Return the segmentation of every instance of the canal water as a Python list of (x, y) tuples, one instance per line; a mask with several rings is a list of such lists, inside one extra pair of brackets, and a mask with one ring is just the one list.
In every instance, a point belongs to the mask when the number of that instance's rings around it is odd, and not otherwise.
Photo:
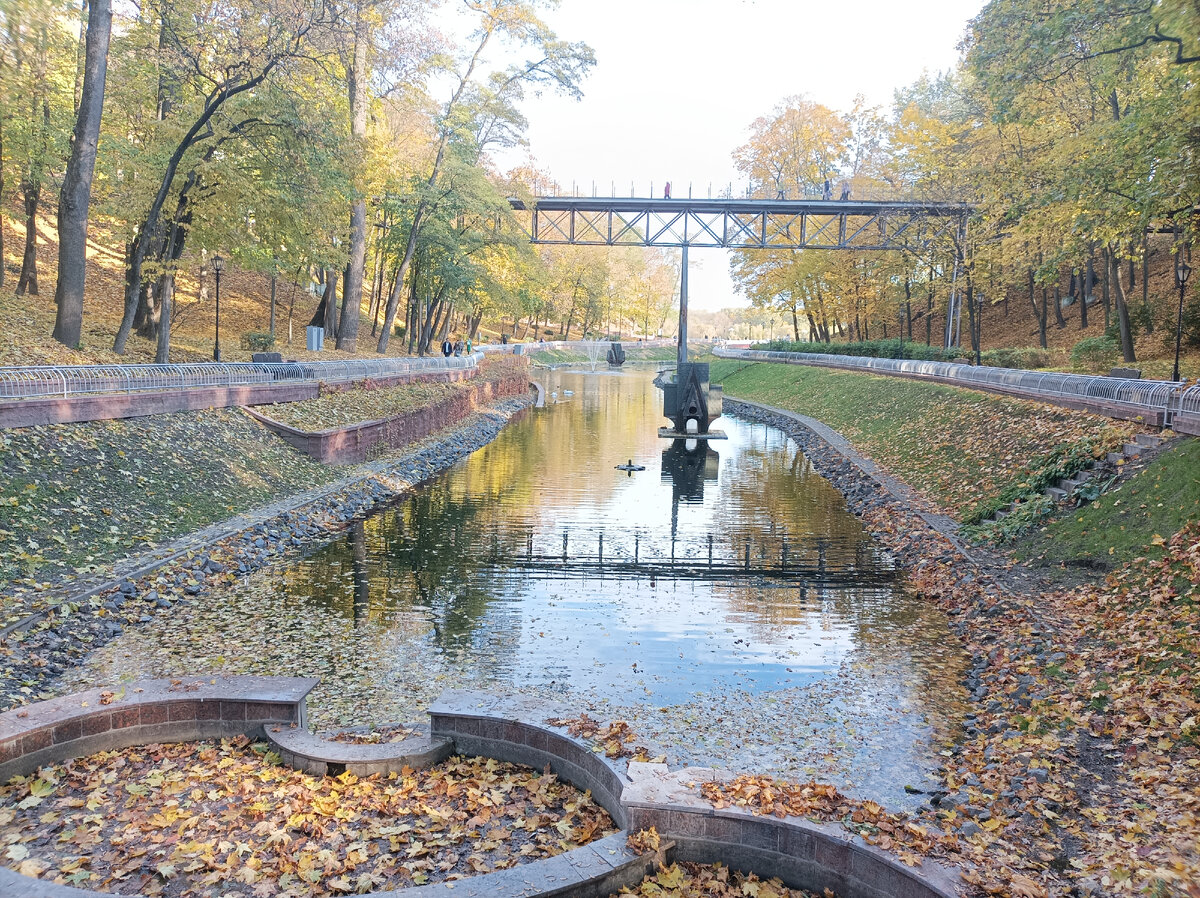
[[(726, 416), (716, 423), (729, 437), (693, 447), (657, 438), (662, 402), (651, 371), (547, 371), (547, 408), (528, 412), (492, 442), (399, 503), (289, 566), (255, 575), (217, 605), (189, 606), (150, 628), (120, 637), (95, 656), (78, 680), (216, 671), (314, 675), (323, 678), (309, 705), (319, 725), (415, 720), (444, 687), (477, 688), (566, 702), (603, 719), (628, 719), (645, 745), (674, 764), (700, 764), (831, 780), (851, 792), (899, 807), (914, 804), (913, 791), (932, 784), (939, 739), (954, 725), (962, 660), (941, 616), (909, 593), (891, 558), (870, 540), (834, 488), (817, 474), (795, 444), (777, 430)], [(625, 473), (615, 467), (629, 461), (645, 470)]]

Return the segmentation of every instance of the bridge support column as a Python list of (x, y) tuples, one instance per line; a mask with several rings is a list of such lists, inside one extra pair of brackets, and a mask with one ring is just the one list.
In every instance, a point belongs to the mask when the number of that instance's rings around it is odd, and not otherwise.
[(688, 246), (686, 242), (682, 247), (682, 266), (678, 332), (678, 343), (677, 360), (680, 371), (687, 362), (688, 271)]

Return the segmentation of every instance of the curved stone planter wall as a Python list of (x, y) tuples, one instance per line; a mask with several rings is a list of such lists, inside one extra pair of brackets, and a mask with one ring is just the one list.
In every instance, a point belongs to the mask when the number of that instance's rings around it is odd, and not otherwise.
[[(721, 863), (768, 877), (778, 876), (793, 887), (833, 891), (841, 898), (953, 898), (958, 876), (929, 861), (914, 870), (844, 830), (795, 818), (760, 817), (738, 808), (715, 810), (698, 795), (694, 783), (733, 774), (695, 767), (669, 773), (665, 765), (630, 763), (628, 775), (589, 745), (544, 722), (546, 717), (572, 712), (473, 692), (446, 691), (430, 711), (430, 732), (393, 744), (357, 745), (329, 741), (309, 734), (305, 726), (305, 697), (318, 681), (304, 678), (229, 677), (150, 681), (131, 685), (115, 695), (95, 689), (0, 714), (0, 747), (9, 753), (0, 767), (0, 777), (31, 773), (42, 764), (146, 742), (181, 741), (235, 735), (267, 736), (278, 746), (285, 761), (302, 769), (356, 764), (387, 765), (402, 757), (421, 765), (435, 763), (442, 752), (485, 756), (538, 768), (549, 766), (560, 778), (590, 792), (624, 830), (559, 856), (467, 879), (372, 894), (380, 898), (481, 898), (485, 896), (570, 896), (601, 898), (642, 881), (658, 862), (653, 855), (637, 856), (626, 846), (627, 829), (657, 828), (674, 860)], [(0, 866), (0, 894), (7, 898), (109, 898), (110, 894), (34, 880)]]
[(0, 714), (0, 782), (31, 773), (43, 765), (99, 752), (153, 742), (176, 742), (241, 735), (261, 737), (267, 724), (306, 725), (305, 697), (320, 681), (314, 678), (286, 678), (239, 676), (144, 681), (109, 690), (95, 689), (29, 705)]
[(244, 409), (247, 413), (294, 447), (323, 463), (332, 464), (346, 464), (364, 461), (379, 449), (398, 449), (424, 438), (435, 431), (463, 420), (479, 406), (492, 400), (516, 396), (528, 392), (529, 382), (526, 374), (522, 372), (494, 380), (479, 382), (433, 405), (385, 419), (315, 432), (303, 431), (275, 420), (255, 409)]

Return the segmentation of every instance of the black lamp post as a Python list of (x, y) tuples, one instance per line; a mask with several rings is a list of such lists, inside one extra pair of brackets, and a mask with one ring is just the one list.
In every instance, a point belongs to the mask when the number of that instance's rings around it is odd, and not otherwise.
[(219, 335), (220, 290), (221, 275), (225, 264), (224, 259), (218, 255), (213, 258), (212, 264), (215, 275), (215, 301), (216, 305), (215, 324), (215, 335), (213, 357), (214, 362), (221, 362)]
[(1186, 286), (1191, 270), (1186, 260), (1182, 246), (1176, 254), (1175, 275), (1176, 284), (1179, 290), (1179, 301), (1177, 319), (1177, 328), (1174, 364), (1172, 380), (1176, 382), (1181, 381), (1179, 363), (1181, 343), (1183, 306)]

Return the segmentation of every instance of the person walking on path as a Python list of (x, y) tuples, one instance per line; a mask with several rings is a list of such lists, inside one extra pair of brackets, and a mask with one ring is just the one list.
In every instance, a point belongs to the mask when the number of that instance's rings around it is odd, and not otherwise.
[(453, 350), (452, 344), (448, 338), (443, 341), (442, 346), (443, 356), (449, 358)]
[(463, 353), (463, 343), (461, 339), (455, 341), (453, 348), (453, 352), (455, 357), (461, 357)]
[(465, 342), (465, 351), (468, 356), (472, 354), (473, 344), (472, 346), (472, 341), (469, 336)]
[(840, 201), (847, 201), (850, 199), (851, 191), (851, 186), (848, 179), (842, 179), (840, 186)]
[(832, 185), (829, 179), (827, 177), (824, 181), (822, 199), (829, 202), (832, 198)]

